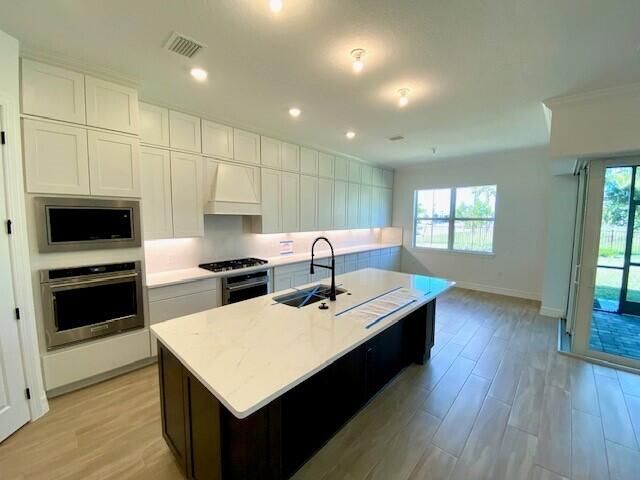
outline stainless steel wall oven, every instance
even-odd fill
[[[36,204],[39,252],[76,251],[80,250],[137,247],[141,245],[140,230],[140,210],[138,201],[38,197],[34,199]]]
[[[144,327],[144,321],[140,262],[127,262],[123,263],[66,268],[41,271],[41,288],[47,349],[50,349],[92,338],[108,335],[131,329]]]

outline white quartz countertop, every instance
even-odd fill
[[[336,283],[349,291],[338,296],[336,302],[328,302],[330,309],[321,311],[316,303],[299,308],[274,303],[273,297],[288,291],[279,292],[156,324],[151,327],[152,332],[217,399],[238,418],[244,418],[300,383],[345,354],[453,286],[454,282],[431,277],[367,268],[336,277]],[[423,291],[425,295],[415,302],[390,315],[367,330],[362,324],[335,315],[350,307],[357,305],[398,287],[405,287]]]
[[[149,288],[154,288],[184,283],[210,278],[219,278],[237,274],[247,273],[273,267],[302,262],[310,260],[311,257],[310,252],[272,257],[258,257],[268,261],[268,263],[260,266],[223,272],[213,272],[197,267],[146,274],[146,286]],[[335,255],[340,256],[349,254],[395,247],[400,247],[402,243],[373,243],[349,247],[335,248]],[[330,249],[324,248],[326,244],[318,243],[318,248],[315,252],[315,257],[320,259],[330,257]]]

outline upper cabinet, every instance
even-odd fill
[[[372,185],[380,187],[383,186],[383,176],[382,169],[377,167],[373,167],[372,170]]]
[[[176,152],[171,152],[170,156],[171,162],[171,173],[172,211],[174,238],[204,236],[204,217],[202,187],[203,183],[202,156]]]
[[[134,89],[92,77],[87,75],[85,79],[86,97],[86,120],[88,125],[113,130],[136,134],[139,132],[138,100],[137,91]]]
[[[364,185],[372,185],[372,183],[373,169],[371,165],[363,164],[361,166],[361,183]]]
[[[283,170],[286,170],[296,172],[300,172],[300,147],[296,145],[284,142],[283,141],[282,150],[282,160],[281,164]]]
[[[141,102],[139,104],[140,128],[140,142],[159,146],[168,147],[170,143],[169,136],[169,111],[168,109]]]
[[[201,131],[200,118],[180,112],[170,111],[169,116],[170,146],[173,148],[190,152],[201,153]]]
[[[25,173],[27,192],[34,193],[69,194],[86,195],[90,193],[87,140],[87,130],[78,127],[25,119],[23,123]]]
[[[278,140],[262,136],[260,139],[260,151],[261,165],[264,167],[280,169],[282,164],[282,142]]]
[[[89,166],[91,193],[93,195],[127,197],[140,197],[140,191],[139,156],[140,158],[139,140],[133,137],[104,132],[88,130],[88,141]]]
[[[54,119],[81,124],[86,123],[85,108],[85,79],[83,74],[29,60],[22,59],[22,81],[21,89],[22,99],[22,113]]]
[[[171,177],[170,154],[167,150],[148,147],[141,147],[141,181],[142,203],[142,217],[145,240],[168,238],[173,237],[173,223],[171,193]]]
[[[226,159],[234,159],[234,139],[233,128],[226,125],[216,123],[202,119],[202,153],[209,156]]]
[[[334,168],[335,160],[334,156],[324,153],[320,152],[318,158],[318,176],[325,178],[334,178]]]
[[[341,157],[335,157],[334,168],[335,180],[348,181],[349,179],[349,160]]]
[[[383,170],[382,174],[383,176],[383,186],[387,188],[393,188],[393,185],[394,175],[393,171],[387,170]]]
[[[261,155],[260,150],[260,136],[256,134],[234,128],[233,132],[234,150],[234,160],[255,165],[260,165],[260,159]]]
[[[349,160],[349,169],[348,178],[349,182],[354,183],[361,183],[361,165],[362,165],[359,161],[353,160]]]
[[[303,147],[300,150],[300,173],[313,176],[318,174],[318,151]]]

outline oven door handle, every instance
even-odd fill
[[[257,282],[243,283],[239,283],[235,285],[231,286],[226,286],[225,288],[229,291],[234,291],[241,290],[257,286],[268,284],[268,279],[265,279],[265,280]]]
[[[112,276],[91,279],[85,280],[81,280],[72,282],[58,283],[50,283],[49,285],[52,291],[55,290],[84,285],[100,283],[104,284],[115,283],[120,280],[125,279],[134,278],[138,276],[137,272],[128,274]]]

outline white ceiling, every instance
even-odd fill
[[[541,102],[547,98],[640,81],[640,0],[314,0],[285,0],[281,14],[273,15],[266,0],[0,0],[0,29],[18,38],[28,50],[44,51],[90,65],[100,65],[137,79],[141,98],[161,102],[216,119],[305,144],[354,155],[373,162],[394,166],[432,160],[431,147],[437,147],[436,159],[482,152],[546,145],[549,139]],[[173,29],[204,42],[209,46],[191,61],[161,49]],[[349,50],[358,47],[366,49],[365,69],[358,77],[351,72]],[[401,111],[396,105],[395,91],[404,86],[412,89],[410,105]],[[194,64],[209,70],[207,84],[197,84],[187,73]],[[286,112],[294,104],[304,111],[295,121]],[[354,129],[358,136],[350,142],[343,136],[346,129]],[[403,134],[407,139],[391,143],[387,137]]]

